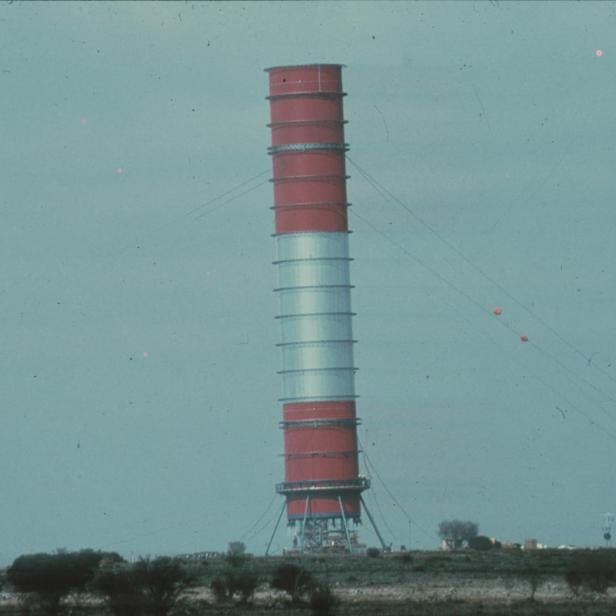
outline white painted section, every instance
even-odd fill
[[[325,368],[345,368],[353,365],[353,343],[350,341],[332,342],[312,342],[295,344],[281,347],[282,357],[282,365],[284,370],[312,369]]]
[[[323,232],[286,234],[277,236],[277,263],[280,306],[282,376],[282,400],[308,400],[348,399],[355,397],[348,246],[348,234]]]
[[[324,313],[347,313],[351,312],[350,289],[342,287],[320,287],[322,288],[299,289],[291,289],[279,291],[280,311],[280,315],[286,315]]]

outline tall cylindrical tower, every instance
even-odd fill
[[[285,481],[277,485],[277,491],[285,496],[289,524],[299,522],[301,545],[319,547],[338,528],[350,545],[351,540],[347,520],[360,521],[360,493],[369,486],[367,479],[359,475],[356,407],[355,402],[352,320],[348,236],[344,128],[341,65],[315,64],[269,68],[272,145],[269,149],[273,163],[277,288],[280,310],[277,316],[281,327],[282,387]]]

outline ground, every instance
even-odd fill
[[[259,574],[260,584],[251,605],[242,606],[237,603],[217,604],[208,588],[210,580],[232,566],[224,557],[211,558],[189,564],[199,578],[199,586],[191,590],[187,597],[194,614],[270,616],[274,614],[311,614],[307,606],[292,607],[284,593],[271,590],[267,583],[274,569],[283,562],[291,561],[309,570],[316,579],[330,585],[339,601],[335,613],[341,616],[358,616],[378,614],[397,616],[467,616],[476,615],[489,616],[504,615],[605,616],[616,613],[616,587],[605,596],[587,591],[575,596],[563,578],[575,552],[555,550],[529,552],[504,550],[484,553],[463,550],[458,552],[429,552],[423,551],[382,554],[377,557],[325,555],[296,558],[272,557],[247,558],[237,566],[249,568]],[[82,598],[75,598],[72,614],[102,614],[101,606],[91,602],[88,607]],[[5,591],[0,600],[0,614],[16,614],[16,597]],[[535,591],[533,601],[531,597],[533,587]]]

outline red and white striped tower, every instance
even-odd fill
[[[285,481],[277,485],[277,491],[285,496],[288,522],[300,529],[295,539],[301,549],[321,548],[337,536],[350,548],[356,535],[349,528],[348,521],[360,522],[361,492],[368,487],[368,480],[359,475],[356,407],[355,402],[352,321],[350,290],[347,208],[343,106],[342,101],[341,64],[315,64],[269,68],[272,146],[275,230],[280,311],[277,317],[281,325],[282,387]]]

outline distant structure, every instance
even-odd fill
[[[611,513],[606,513],[604,517],[603,534],[603,538],[605,542],[606,547],[610,547],[612,538],[612,529],[614,521],[614,515]]]
[[[288,525],[295,529],[293,545],[297,551],[335,549],[354,551],[359,547],[355,525],[361,522],[362,492],[369,487],[369,480],[359,474],[354,360],[349,265],[345,152],[341,65],[333,64],[270,67],[269,72],[272,145],[269,149],[273,164],[276,259],[280,313],[276,316],[281,325],[282,391],[281,396],[284,438],[285,481],[276,486],[277,492],[285,497]],[[385,542],[374,527],[383,547]],[[283,506],[276,528],[284,512]]]

